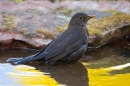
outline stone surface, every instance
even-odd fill
[[[41,30],[46,30],[51,31],[48,33],[53,33],[54,37],[54,39],[57,35],[61,34],[57,31],[56,26],[63,26],[64,24],[68,24],[72,15],[77,12],[80,11],[87,12],[87,13],[96,15],[96,19],[98,19],[98,20],[107,16],[111,16],[112,14],[108,12],[105,11],[108,10],[115,10],[120,12],[124,12],[128,14],[130,14],[130,2],[128,1],[102,1],[98,2],[94,1],[83,1],[85,0],[79,1],[69,1],[69,0],[61,2],[57,2],[53,3],[47,0],[44,1],[44,0],[39,1],[35,0],[29,0],[22,2],[18,3],[12,2],[8,2],[8,0],[6,1],[0,1],[0,30],[0,46],[2,46],[4,44],[8,44],[13,42],[13,40],[26,42],[27,44],[31,45],[36,48],[40,48],[45,45],[51,41],[51,39],[46,39],[45,36],[46,36],[44,32]],[[106,38],[95,36],[89,36],[90,40],[89,43],[93,45],[96,45],[98,40],[101,39],[105,40]],[[105,41],[103,43],[107,42],[109,41]],[[15,46],[14,44],[10,46]],[[129,34],[128,32],[126,35]],[[117,38],[117,37],[118,36],[114,37]]]

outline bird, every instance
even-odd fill
[[[50,42],[50,43],[45,46],[37,53],[36,54],[25,57],[15,58],[11,58],[7,60],[6,61],[6,62],[14,64],[22,64],[27,63],[33,61],[41,61],[46,64],[55,64],[57,62],[61,62],[70,63],[78,61],[81,57],[82,58],[85,53],[87,49],[88,43],[88,37],[89,35],[87,27],[86,27],[88,20],[95,17],[94,15],[88,15],[87,13],[83,12],[76,12],[72,17],[68,25],[68,28],[56,38]]]

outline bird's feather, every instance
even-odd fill
[[[51,45],[46,48],[48,49],[44,49],[46,50],[44,51],[48,53],[45,58],[45,60],[47,63],[50,62],[54,62],[59,60],[60,59],[64,58],[64,57],[69,55],[79,49],[81,45],[82,46],[84,42],[84,41],[82,37],[83,37],[83,33],[81,31],[81,29],[78,33],[78,31],[74,32],[76,31],[71,32],[71,34],[68,34],[67,37],[66,37],[59,36],[65,39],[60,40],[62,41],[57,44],[57,41],[53,41],[52,44],[49,44]],[[62,35],[64,36],[64,34]],[[84,38],[86,38],[85,36]]]

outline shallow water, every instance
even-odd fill
[[[97,86],[129,86],[130,82],[130,46],[128,41],[127,44],[125,40],[126,45],[125,43],[117,45],[117,43],[113,45],[112,44],[104,46],[99,49],[93,50],[95,51],[87,52],[86,55],[79,61],[81,62],[77,62],[69,64],[59,64],[52,66],[43,64],[39,62],[33,62],[23,65],[12,65],[8,63],[5,62],[6,59],[13,57],[17,57],[21,56],[22,57],[30,55],[36,53],[36,51],[28,50],[29,49],[23,50],[25,49],[20,50],[16,49],[10,50],[0,50],[0,86],[44,86],[42,85],[49,86]]]
[[[8,63],[5,63],[5,60],[12,57],[25,56],[32,55],[30,54],[36,53],[26,50],[0,50],[1,54],[0,55],[0,63],[1,61],[0,68],[0,73],[1,71],[0,80],[0,85],[5,86],[41,86],[45,85],[46,86],[67,86],[65,85],[74,86],[88,86],[88,78],[87,71],[83,64],[79,62],[76,62],[72,64],[58,64],[53,66],[47,65],[44,64],[39,62],[35,62],[29,63],[25,65],[12,65]],[[7,82],[9,83],[6,83]]]

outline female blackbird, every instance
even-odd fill
[[[55,62],[68,62],[68,63],[77,61],[83,56],[86,51],[88,43],[88,31],[86,27],[86,25],[89,19],[93,18],[95,16],[91,16],[87,14],[82,12],[79,12],[75,14],[74,15],[71,19],[69,23],[68,27],[64,32],[51,42],[47,45],[39,52],[33,55],[25,57],[26,58],[11,58],[7,60],[7,62],[15,64],[20,64],[32,61],[40,60],[48,64],[53,64]]]

